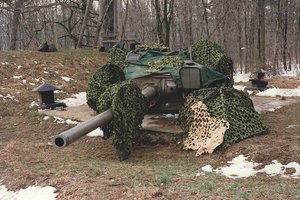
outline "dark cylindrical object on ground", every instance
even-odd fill
[[[93,118],[82,123],[60,134],[55,136],[53,140],[53,144],[55,147],[62,148],[66,146],[71,143],[77,139],[98,128],[106,124],[112,120],[113,116],[112,110],[108,109]],[[142,94],[147,98],[150,100],[155,97],[157,91],[154,87],[150,86],[142,90]]]

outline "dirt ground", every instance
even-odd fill
[[[43,78],[52,83],[61,85],[66,93],[58,93],[59,98],[68,97],[72,94],[86,89],[88,78],[100,64],[105,62],[105,55],[100,54],[96,51],[89,50],[73,51],[45,54],[33,52],[0,52],[0,85],[1,93],[4,97],[9,94],[15,96],[14,99],[0,100],[0,181],[11,190],[16,190],[33,185],[45,186],[49,185],[57,188],[58,199],[176,199],[300,199],[300,179],[291,179],[261,175],[244,179],[232,179],[209,173],[203,176],[195,176],[202,166],[209,164],[216,168],[227,163],[227,161],[240,154],[248,156],[256,162],[270,164],[273,160],[277,160],[283,164],[290,162],[300,162],[300,134],[299,127],[286,128],[290,125],[300,125],[300,102],[274,111],[262,114],[262,120],[269,129],[269,134],[257,137],[250,138],[231,146],[228,150],[217,151],[211,155],[204,155],[200,157],[195,157],[195,152],[181,150],[181,142],[175,135],[156,133],[157,140],[137,140],[129,160],[123,162],[119,162],[111,140],[104,140],[97,138],[83,137],[64,149],[56,149],[48,145],[53,135],[62,132],[72,126],[54,123],[50,120],[45,121],[42,114],[33,109],[29,109],[29,104],[38,97],[32,90],[37,85],[30,85],[29,82],[34,82],[36,77]],[[62,80],[55,71],[74,79],[69,82]],[[26,76],[27,84],[20,85],[23,81],[12,77],[20,75]],[[150,133],[143,131],[141,135],[145,135]],[[172,138],[164,141],[163,137]],[[22,65],[20,69],[16,67]]]

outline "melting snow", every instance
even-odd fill
[[[34,101],[30,103],[29,108],[39,107],[39,103]]]
[[[287,105],[289,105],[293,102],[286,100],[288,101],[275,101],[267,103],[260,105],[254,105],[255,110],[259,113],[261,113],[261,112],[266,110],[267,111],[275,111],[275,110]]]
[[[180,114],[164,114],[162,115],[166,118],[173,118],[177,119],[179,115]]]
[[[74,79],[67,77],[62,77],[63,80],[67,82],[69,82],[69,81]]]
[[[207,165],[201,168],[204,172],[213,172],[213,167],[211,165]]]
[[[235,83],[244,82],[248,82],[250,78],[251,73],[250,75],[250,73],[244,74],[236,73],[234,76],[234,81]]]
[[[43,119],[44,121],[45,119],[45,121],[50,119],[50,117],[49,116],[45,116]]]
[[[3,200],[55,200],[57,195],[56,193],[55,195],[56,189],[56,188],[49,186],[43,187],[35,186],[31,186],[25,189],[19,189],[21,190],[15,192],[13,191],[9,191],[5,186],[1,185],[0,186],[0,199]]]
[[[243,178],[255,175],[255,172],[254,167],[258,166],[258,163],[255,163],[247,161],[247,157],[245,157],[244,155],[240,155],[236,157],[231,161],[229,161],[227,162],[231,165],[223,167],[213,170],[218,174],[220,174],[226,176],[230,178]]]
[[[294,65],[292,66],[292,70],[290,71],[285,71],[282,67],[282,70],[280,72],[280,76],[282,76],[295,77],[300,76],[300,65],[298,64],[299,65]]]
[[[18,76],[13,76],[14,79],[21,79],[22,77],[22,75]]]
[[[87,134],[88,137],[103,137],[103,131],[99,128],[96,129]]]
[[[230,165],[221,167],[214,169],[210,165],[206,165],[200,169],[205,172],[210,172],[222,175],[231,178],[235,179],[236,178],[246,178],[251,176],[255,176],[258,173],[265,173],[270,176],[279,176],[289,178],[300,178],[300,164],[296,162],[292,162],[285,165],[282,164],[276,160],[272,160],[272,164],[266,165],[262,169],[258,170],[254,168],[263,164],[251,161],[248,161],[248,157],[243,156],[245,155],[240,155],[227,162]],[[294,172],[290,174],[287,174],[287,169],[288,169],[293,167],[294,171]]]
[[[70,119],[66,119],[66,120],[60,117],[58,117],[54,116],[54,121],[52,121],[58,124],[65,124],[76,125],[80,122],[77,121],[74,121]]]
[[[1,97],[3,101],[12,100],[14,100],[18,102],[20,100],[15,99],[15,96],[13,96],[9,94],[8,94],[5,96],[1,94],[0,95],[0,99]]]
[[[300,87],[299,87],[295,89],[287,89],[271,88],[266,90],[262,92],[257,93],[256,95],[259,96],[263,96],[274,97],[278,96],[285,97],[300,97]]]
[[[242,90],[243,91],[246,87],[247,86],[237,85],[232,86],[235,88],[233,89]]]
[[[22,66],[20,65],[18,65],[17,68],[18,69],[22,68]]]
[[[81,105],[86,104],[87,101],[86,96],[86,92],[82,92],[74,95],[73,96],[72,94],[73,98],[68,98],[61,101],[62,102],[64,102],[67,106],[72,107]]]

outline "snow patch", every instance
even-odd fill
[[[271,102],[260,105],[254,105],[255,110],[259,113],[261,113],[263,111],[271,111],[271,112],[275,111],[275,110],[283,107],[284,106],[289,105],[292,103],[289,101],[273,101],[275,102]]]
[[[29,108],[39,107],[39,103],[34,101],[30,103]]]
[[[298,64],[299,65],[294,64],[292,67],[292,70],[290,71],[285,71],[283,67],[282,66],[280,73],[279,71],[280,76],[293,77],[295,77],[300,76],[300,65]]]
[[[50,117],[48,116],[46,116],[42,119],[46,121],[50,119]]]
[[[25,189],[19,189],[21,190],[15,192],[13,191],[9,191],[4,185],[0,185],[0,199],[3,200],[55,200],[57,195],[55,192],[56,192],[56,188],[49,186],[44,187],[36,186],[31,186]]]
[[[69,82],[69,81],[74,79],[67,77],[63,76],[65,77],[62,77],[63,80],[67,82]]]
[[[72,98],[68,98],[61,101],[61,102],[65,103],[68,107],[72,107],[81,105],[86,104],[87,100],[86,97],[86,92],[82,92],[74,95],[72,95]]]
[[[18,69],[22,68],[22,66],[20,65],[18,65],[17,68]]]
[[[70,119],[66,119],[66,120],[60,117],[58,117],[54,116],[54,121],[52,122],[59,124],[63,124],[76,125],[80,123],[78,121],[74,121]]]
[[[21,79],[22,77],[22,75],[18,75],[20,76],[13,76],[14,79]]]
[[[166,118],[173,118],[177,119],[179,115],[180,114],[164,114],[162,115]]]
[[[264,91],[260,92],[256,94],[257,96],[272,97],[280,96],[283,97],[300,97],[300,87],[299,87],[295,89],[288,89],[272,88],[268,89]]]
[[[248,82],[250,78],[251,73],[244,74],[238,73],[236,73],[233,78],[234,78],[234,82],[236,83],[243,82]]]
[[[212,173],[213,171],[213,167],[211,165],[207,165],[201,168],[201,170],[205,171],[203,172],[208,172]]]
[[[104,135],[103,136],[103,131],[99,128],[96,129],[87,134],[88,137],[103,137]]]
[[[246,87],[247,86],[237,85],[233,85],[233,87],[234,89],[244,91],[244,90]]]
[[[249,177],[255,175],[256,171],[255,173],[254,167],[258,166],[260,164],[256,163],[247,161],[248,157],[245,157],[244,155],[240,155],[236,157],[231,161],[228,161],[229,166],[221,167],[215,170],[214,171],[218,174],[220,174],[227,177],[235,179],[236,178],[244,178]]]
[[[14,100],[18,102],[20,101],[16,99],[15,96],[9,94],[5,95],[0,94],[0,99],[1,97],[3,101]]]
[[[240,155],[227,162],[229,165],[221,167],[214,169],[209,165],[207,165],[201,168],[202,171],[207,172],[211,172],[225,176],[229,178],[234,178],[232,179],[241,178],[246,178],[251,176],[255,176],[258,173],[265,173],[269,176],[279,176],[287,178],[300,178],[300,164],[296,162],[292,162],[285,165],[282,164],[276,160],[273,160],[271,164],[267,165],[265,165],[262,169],[258,170],[254,169],[258,166],[260,166],[263,164],[250,161],[248,161],[248,157],[247,157],[243,155]],[[289,174],[287,173],[287,169],[291,169],[289,168],[293,169],[293,172]]]

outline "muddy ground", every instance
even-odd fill
[[[57,94],[60,98],[67,97],[71,94],[85,90],[89,76],[100,64],[105,62],[105,55],[100,55],[97,51],[85,50],[81,52],[77,50],[50,54],[45,54],[33,52],[10,52],[0,53],[0,87],[2,95],[12,94],[14,99],[0,100],[0,180],[11,190],[16,190],[33,185],[45,186],[50,185],[58,189],[58,199],[300,199],[300,179],[291,179],[261,175],[244,179],[232,179],[209,173],[203,176],[195,176],[202,166],[209,164],[217,168],[241,153],[248,156],[256,162],[270,164],[273,159],[285,164],[296,161],[300,163],[300,134],[299,127],[286,128],[290,125],[300,125],[300,102],[274,111],[262,114],[262,120],[269,129],[269,134],[257,137],[250,138],[232,146],[226,150],[216,152],[211,155],[204,155],[200,157],[195,157],[195,152],[181,150],[180,139],[171,134],[166,135],[158,133],[154,134],[156,139],[141,138],[136,143],[128,161],[119,162],[111,140],[104,140],[97,138],[84,137],[64,149],[56,149],[48,145],[52,136],[72,127],[68,125],[56,124],[49,120],[43,120],[44,116],[33,109],[29,109],[29,104],[39,97],[31,91],[35,86],[27,83],[32,82],[37,86],[39,82],[34,82],[37,77],[62,86],[65,92]],[[61,74],[75,79],[68,82],[61,79]],[[21,80],[12,77],[23,75]],[[23,78],[27,80],[26,84],[22,83]],[[148,134],[142,131],[141,136]],[[17,65],[23,65],[19,70]],[[1,65],[6,62],[10,64]],[[59,70],[59,74],[54,72]]]

